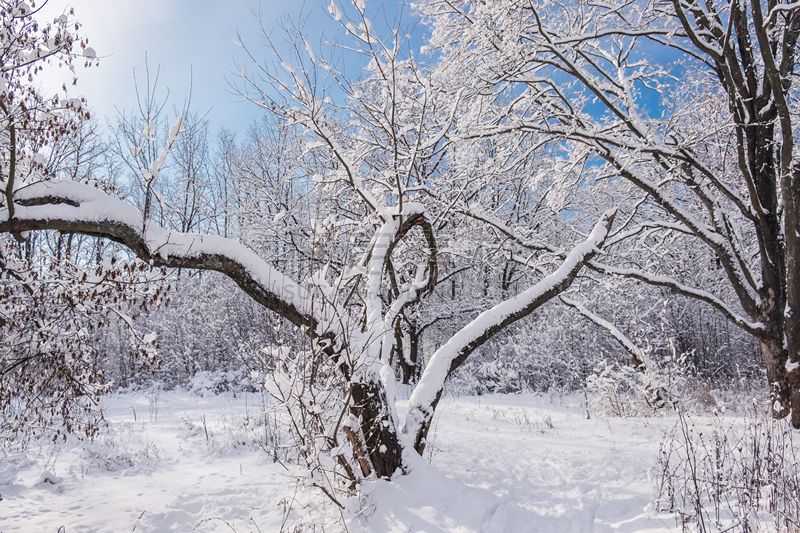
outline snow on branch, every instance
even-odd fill
[[[581,303],[570,299],[562,295],[560,298],[563,303],[575,309],[590,321],[608,331],[620,344],[623,348],[631,354],[633,363],[637,367],[641,366],[644,361],[644,355],[641,349],[637,346],[614,325],[601,317],[591,312]]]
[[[434,353],[410,399],[404,432],[413,439],[415,449],[421,453],[425,446],[424,440],[436,405],[441,395],[446,378],[467,359],[472,352],[506,327],[531,313],[568,287],[584,264],[592,258],[603,244],[615,217],[616,210],[606,211],[596,224],[588,238],[570,251],[559,268],[532,287],[512,298],[504,301],[481,314],[450,338],[448,342]]]
[[[507,237],[512,239],[522,247],[537,251],[546,251],[557,254],[563,255],[564,252],[546,243],[533,240],[519,234],[515,228],[509,226],[501,220],[491,214],[486,212],[480,205],[470,206],[466,209],[459,209],[457,212],[465,215],[485,223],[491,226]]]
[[[724,302],[711,293],[688,286],[668,277],[657,275],[634,269],[614,267],[592,261],[588,261],[587,266],[591,269],[604,274],[623,277],[633,278],[651,285],[661,286],[669,288],[672,292],[703,301],[711,305],[736,324],[752,335],[758,337],[765,333],[764,325],[758,322],[751,322],[734,311]]]
[[[162,228],[149,221],[143,226],[143,215],[136,208],[89,185],[71,181],[65,180],[33,183],[17,191],[14,198],[15,210],[13,218],[9,219],[8,207],[0,208],[0,232],[18,233],[26,231],[49,230],[105,237],[124,245],[139,257],[154,266],[218,271],[230,277],[251,297],[296,325],[309,328],[308,332],[312,337],[325,334],[334,317],[324,314],[330,306],[313,305],[311,297],[303,286],[278,271],[246,247],[232,240],[217,236],[175,232]]]
[[[769,24],[774,24],[775,20],[779,13],[783,13],[787,15],[792,12],[800,9],[800,0],[795,2],[787,3],[783,3],[777,4],[772,6],[768,14],[767,21],[765,21]]]

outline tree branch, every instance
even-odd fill
[[[314,301],[303,286],[276,270],[246,247],[234,241],[216,236],[174,232],[148,222],[143,230],[142,215],[137,209],[91,186],[69,181],[36,182],[16,192],[15,199],[17,205],[15,217],[9,221],[9,209],[0,209],[0,231],[8,233],[41,230],[51,230],[107,238],[125,246],[138,257],[154,266],[218,271],[230,277],[249,295],[264,306],[306,330],[312,338],[331,335],[327,328],[332,326],[331,308]]]
[[[443,346],[434,353],[409,401],[409,410],[404,431],[413,441],[414,448],[421,454],[425,447],[425,440],[435,408],[438,403],[447,377],[464,362],[471,353],[509,325],[529,315],[542,305],[566,289],[586,262],[592,259],[602,245],[612,225],[617,210],[606,211],[594,227],[588,239],[575,247],[556,271],[516,297],[504,301],[481,314],[458,332]]]

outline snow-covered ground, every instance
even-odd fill
[[[656,497],[656,486],[647,475],[655,460],[664,430],[675,424],[671,419],[587,420],[581,402],[540,396],[494,395],[479,397],[448,398],[440,405],[427,454],[436,470],[420,467],[397,483],[376,482],[365,489],[374,495],[375,507],[365,531],[490,532],[538,531],[543,532],[668,531],[675,528],[675,521],[667,516],[657,517],[645,512]]]
[[[202,397],[178,390],[156,394],[126,393],[107,398],[108,431],[93,443],[71,442],[58,447],[42,446],[0,459],[0,532],[106,532],[215,531],[258,532],[293,531],[303,522],[319,521],[326,531],[338,531],[343,516],[350,532],[544,532],[667,531],[677,529],[673,517],[648,513],[657,491],[649,473],[655,462],[664,430],[674,426],[674,419],[586,419],[580,402],[544,396],[489,396],[444,399],[439,407],[426,453],[434,468],[418,459],[409,474],[393,482],[379,481],[367,483],[360,498],[352,498],[341,513],[318,491],[297,493],[291,465],[276,463],[255,444],[270,424],[257,426],[253,421],[263,414],[263,398],[257,394]]]

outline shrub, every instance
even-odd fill
[[[673,512],[683,531],[710,532],[736,531],[749,532],[773,530],[783,533],[800,533],[800,465],[800,445],[786,421],[778,421],[754,414],[744,419],[725,419],[717,415],[709,419],[692,419],[680,413],[677,424],[665,437],[659,450],[658,471],[659,496],[657,502],[658,510]]]

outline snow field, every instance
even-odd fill
[[[676,523],[669,515],[657,516],[644,511],[656,496],[656,488],[648,476],[656,457],[664,429],[675,424],[671,419],[587,420],[579,397],[564,398],[527,395],[492,395],[480,397],[445,398],[438,408],[426,453],[434,468],[429,468],[421,461],[407,477],[396,483],[376,482],[364,489],[373,492],[377,505],[366,531],[485,532],[540,532],[671,531]]]
[[[156,402],[145,394],[115,395],[107,399],[108,432],[93,443],[70,442],[64,445],[7,457],[2,462],[0,528],[2,532],[57,532],[61,526],[69,533],[149,531],[231,531],[226,522],[239,531],[256,531],[255,522],[263,532],[280,530],[284,512],[279,500],[286,494],[291,495],[285,469],[271,460],[265,453],[256,451],[242,422],[245,415],[245,397],[226,395],[203,398],[184,392],[162,392]],[[45,469],[59,478],[56,484],[39,482]],[[258,395],[250,395],[249,402],[260,401]]]
[[[276,442],[269,421],[263,424],[264,400],[260,394],[224,394],[202,397],[183,391],[115,394],[107,399],[108,431],[93,443],[71,442],[60,446],[42,445],[0,460],[0,532],[58,532],[61,526],[66,533],[113,532],[215,532],[340,531],[344,522],[349,532],[425,533],[510,532],[665,532],[679,529],[672,515],[652,513],[656,490],[652,470],[664,432],[675,425],[675,418],[633,419],[587,419],[581,398],[520,395],[443,398],[432,427],[425,460],[411,457],[409,474],[392,481],[366,482],[361,495],[345,502],[345,510],[339,510],[316,489],[296,489],[299,471],[294,465],[274,463],[267,450]]]

